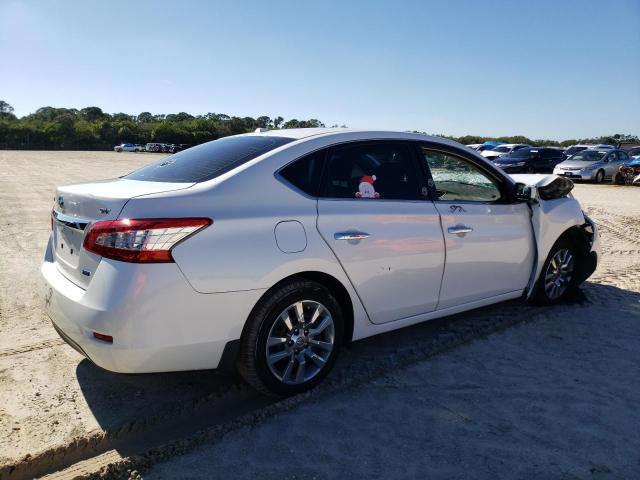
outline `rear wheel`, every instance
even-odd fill
[[[563,300],[567,294],[577,287],[576,277],[575,273],[577,257],[577,251],[571,242],[563,239],[557,242],[552,249],[544,265],[538,281],[536,297],[539,303],[546,304],[554,304]]]
[[[599,170],[596,175],[594,180],[596,184],[597,183],[602,183],[604,179],[605,176],[604,171],[600,170]]]
[[[339,302],[327,288],[317,282],[302,280],[284,285],[260,302],[253,311],[243,332],[237,366],[240,373],[249,384],[261,392],[273,396],[287,396],[300,393],[314,387],[328,374],[336,360],[343,338],[343,315]]]

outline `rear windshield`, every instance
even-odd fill
[[[272,136],[233,136],[223,138],[203,144],[161,159],[123,177],[127,179],[163,182],[194,183],[210,180],[231,170],[263,154],[293,141],[295,139]]]
[[[509,158],[530,158],[534,156],[540,150],[536,149],[527,148],[523,148],[518,150],[517,150],[508,155]]]

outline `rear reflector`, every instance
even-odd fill
[[[96,339],[110,343],[113,343],[113,338],[112,336],[96,332],[93,332],[93,335]]]
[[[165,263],[172,262],[171,249],[189,236],[211,224],[213,220],[206,218],[176,218],[174,219],[130,219],[99,221],[90,226],[85,236],[83,246],[86,250],[105,257],[126,262],[141,263]]]

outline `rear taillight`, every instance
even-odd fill
[[[178,218],[174,219],[128,219],[105,221],[98,221],[90,226],[85,236],[83,247],[87,250],[104,257],[127,262],[142,263],[163,263],[172,262],[171,249],[189,236],[211,224],[213,220],[206,218]]]

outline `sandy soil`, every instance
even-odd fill
[[[546,472],[561,477],[554,463],[580,478],[587,461],[620,477],[632,464],[639,468],[637,435],[624,435],[640,425],[632,407],[638,400],[638,360],[632,355],[640,346],[638,280],[640,265],[640,188],[578,185],[575,193],[602,227],[605,257],[596,275],[586,288],[584,302],[543,311],[513,303],[456,316],[445,324],[453,331],[515,315],[523,315],[533,322],[406,369],[394,369],[376,380],[347,388],[344,392],[311,397],[310,403],[266,422],[248,432],[240,432],[153,471],[151,476],[170,477],[201,474],[195,459],[207,455],[207,468],[245,475],[261,470],[266,476],[328,477],[350,463],[351,473],[390,476],[420,472],[453,472],[456,461],[482,472]],[[0,344],[0,468],[30,455],[61,448],[66,452],[103,436],[126,437],[141,423],[160,422],[177,412],[190,412],[203,402],[223,420],[226,412],[216,398],[223,396],[227,404],[242,396],[244,402],[258,401],[241,386],[212,372],[135,376],[113,375],[97,369],[58,339],[42,310],[38,269],[49,233],[49,217],[55,185],[120,176],[154,159],[156,155],[101,152],[0,152]],[[414,349],[417,342],[429,338],[436,342],[443,324],[432,323],[360,344],[345,354],[339,368],[353,365],[364,371],[380,354],[393,359],[402,348]],[[286,452],[298,445],[308,454],[318,451],[317,459],[302,469],[281,459],[299,456]],[[606,447],[579,440],[581,431],[586,439],[600,438]],[[471,420],[454,422],[461,414]],[[271,449],[268,438],[278,439]],[[533,405],[528,411],[523,398]]]
[[[636,478],[640,469],[640,356],[640,189],[605,186],[577,185],[575,194],[602,225],[604,260],[577,302],[532,313],[525,323],[435,357],[392,372],[336,394],[322,396],[257,425],[244,428],[184,456],[157,465],[143,476],[148,479],[253,478],[303,479],[344,478],[558,478]]]

